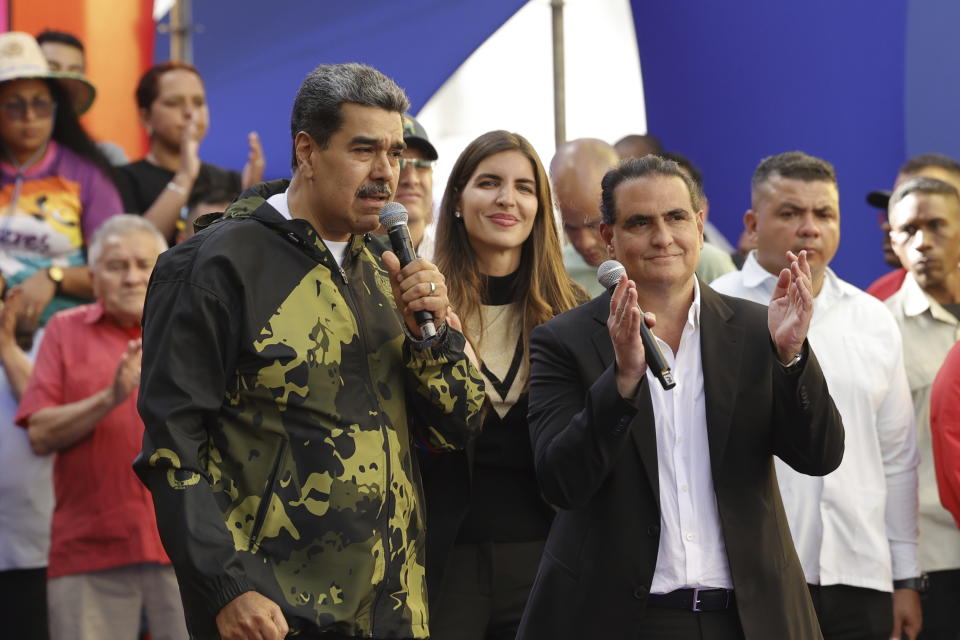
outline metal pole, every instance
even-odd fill
[[[170,60],[192,63],[193,59],[192,34],[193,30],[192,19],[192,0],[176,0],[170,14],[170,23],[169,27],[170,39]]]
[[[563,17],[564,0],[551,0],[552,18],[553,52],[554,107],[555,135],[555,143],[558,148],[566,141],[565,118],[565,71],[564,50]]]

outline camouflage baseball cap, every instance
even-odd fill
[[[404,114],[402,118],[404,141],[410,146],[420,149],[426,156],[428,160],[437,160],[438,154],[434,146],[430,143],[427,133],[421,124],[409,114]]]

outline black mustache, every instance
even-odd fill
[[[368,183],[362,186],[358,191],[356,195],[357,198],[363,198],[380,196],[384,196],[389,200],[392,196],[392,191],[387,183],[383,182],[379,182],[375,183]]]

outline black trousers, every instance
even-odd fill
[[[431,609],[429,623],[431,640],[514,640],[528,596],[537,572],[545,541],[544,542],[456,544],[447,562],[442,590],[435,607]]]
[[[893,613],[892,594],[871,589],[841,585],[808,585],[821,630],[825,640],[890,640],[893,626]]]
[[[917,640],[960,640],[960,569],[952,570],[929,572],[930,584],[930,591],[921,597],[923,620],[923,628]]]
[[[720,611],[700,612],[647,606],[641,621],[641,630],[637,640],[744,640],[744,635],[736,607]]]
[[[5,638],[15,638],[19,640],[48,640],[47,594],[46,587],[46,568],[34,569],[12,570],[0,571],[0,619],[2,623],[1,636]]]

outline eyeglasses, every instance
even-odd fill
[[[419,171],[424,171],[432,169],[434,165],[434,161],[422,159],[405,158],[402,156],[399,160],[399,167],[402,172],[404,170],[409,166]]]
[[[0,106],[5,117],[10,120],[22,121],[26,120],[28,108],[32,110],[36,117],[42,119],[48,118],[52,116],[56,108],[56,101],[46,98],[34,97],[32,101],[28,102],[22,99],[16,99],[5,102]]]

